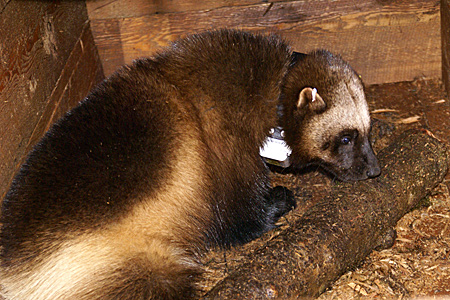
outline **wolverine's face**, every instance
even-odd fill
[[[365,97],[362,81],[353,69],[339,57],[321,49],[307,55],[294,66],[286,77],[286,81],[283,87],[283,100],[284,108],[283,123],[286,135],[285,140],[292,147],[291,161],[301,166],[314,164],[319,165],[342,181],[362,180],[380,175],[380,167],[368,139],[370,132],[371,125],[368,107]]]
[[[349,86],[343,83],[339,88],[334,90],[332,94],[328,93],[321,94],[315,89],[307,88],[302,91],[304,95],[299,96],[299,101],[307,104],[300,104],[302,110],[307,111],[302,120],[299,142],[294,148],[293,155],[298,155],[299,159],[296,161],[301,165],[318,165],[338,178],[343,181],[351,181],[362,180],[378,176],[380,172],[380,166],[369,141],[370,127],[371,129],[370,118],[363,90],[361,85],[355,85]]]
[[[373,151],[367,135],[357,129],[346,129],[333,136],[326,138],[322,145],[320,150],[317,154],[317,156],[312,158],[312,162],[318,164],[324,169],[336,176],[339,180],[346,181],[351,181],[362,180],[380,175],[380,169],[378,161]]]
[[[336,133],[331,135],[325,132],[324,134],[308,141],[306,137],[304,140],[304,145],[309,144],[308,155],[302,154],[303,159],[298,161],[299,165],[318,165],[341,181],[353,181],[362,180],[375,177],[380,174],[380,167],[377,159],[374,153],[368,137],[368,132],[364,132],[356,128],[349,128],[340,130]],[[329,132],[334,132],[332,128]]]
[[[333,105],[322,113],[311,115],[308,125],[311,135],[305,134],[305,139],[308,139],[314,151],[309,153],[312,161],[317,163],[343,181],[362,180],[378,176],[380,172],[379,164],[369,141],[369,137],[371,126],[370,117],[363,90],[362,85],[356,84],[350,86],[343,84],[333,94],[326,97],[328,102],[334,101]]]

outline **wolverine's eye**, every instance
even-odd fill
[[[350,136],[345,136],[341,138],[341,144],[346,145],[348,145],[351,141],[351,140]]]

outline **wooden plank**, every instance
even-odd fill
[[[35,127],[26,147],[26,152],[29,152],[32,148],[55,121],[61,117],[70,109],[86,96],[94,84],[99,82],[103,76],[100,59],[96,51],[96,48],[90,28],[89,23],[85,22],[83,30],[79,39],[75,45],[71,53],[49,98],[39,121]]]
[[[73,56],[77,59],[77,63],[72,70],[70,78],[65,85],[64,92],[61,97],[60,101],[47,125],[46,130],[57,120],[61,117],[68,111],[80,102],[80,100],[84,99],[90,90],[96,85],[104,79],[103,69],[102,68],[101,63],[89,24],[87,22],[85,28],[80,38],[79,43],[75,46]]]
[[[111,19],[106,21],[99,21],[91,20],[91,27],[105,73],[109,75],[114,71],[121,65],[125,64],[125,56],[123,52],[121,35],[120,28],[122,20],[118,19]]]
[[[123,18],[138,17],[148,15],[178,12],[199,11],[209,10],[229,6],[240,6],[264,3],[268,3],[269,1],[247,0],[237,0],[233,1],[229,0],[213,0],[209,1],[187,0],[173,0],[159,1],[137,0],[132,1],[126,0],[86,0],[89,15],[91,20],[100,19],[108,19]],[[279,0],[277,1],[270,1],[271,2],[283,2],[283,0]]]
[[[439,11],[433,6],[408,11],[384,11],[356,14],[350,17],[344,17],[328,20],[319,24],[313,24],[294,30],[285,30],[282,35],[289,39],[299,51],[307,51],[317,48],[324,47],[342,55],[362,76],[366,84],[373,84],[404,81],[411,81],[418,77],[441,77],[440,24]]]
[[[10,1],[1,12],[2,25],[0,29],[1,50],[0,55],[0,125],[2,129],[0,133],[0,197],[2,198],[24,157],[31,146],[30,140],[37,124],[43,121],[47,115],[46,110],[49,99],[71,54],[74,47],[79,39],[88,18],[84,2],[78,1],[65,1],[61,2],[43,1]]]
[[[441,0],[441,36],[442,58],[442,80],[445,86],[446,92],[447,92],[447,96],[450,95],[450,2],[447,0]]]
[[[441,56],[440,51],[440,27],[439,6],[434,0],[390,1],[385,6],[379,1],[372,0],[357,2],[349,0],[328,1],[324,0],[309,0],[259,4],[255,5],[222,7],[210,10],[145,16],[130,18],[105,20],[92,20],[94,34],[106,75],[111,74],[122,62],[127,63],[138,57],[149,56],[175,39],[192,32],[221,27],[239,28],[257,32],[276,32],[291,41],[295,51],[307,51],[317,48],[325,48],[342,54],[362,75],[367,84],[411,80],[419,76],[439,77],[440,73]],[[115,31],[103,29],[114,27]]]

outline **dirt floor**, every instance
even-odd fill
[[[434,191],[431,196],[423,201],[423,205],[404,216],[396,225],[397,238],[393,248],[373,252],[360,267],[345,274],[329,289],[319,297],[320,300],[339,299],[405,299],[430,297],[433,299],[450,298],[450,174]],[[422,78],[412,82],[368,86],[366,92],[373,120],[372,138],[375,152],[390,144],[394,138],[407,129],[421,127],[428,129],[438,138],[450,144],[450,104],[439,80]],[[290,221],[299,216],[319,199],[329,192],[333,180],[316,170],[309,170],[300,174],[273,172],[274,185],[283,185],[294,191],[298,205],[296,209],[280,220],[280,230],[288,225]],[[242,261],[242,253],[248,253],[276,234],[276,230],[254,242],[226,252],[213,252],[204,259],[207,271],[202,287],[205,291],[210,289],[215,283],[227,275],[228,271],[239,266]]]

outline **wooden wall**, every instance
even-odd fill
[[[102,66],[107,76],[111,74],[117,67],[138,57],[150,55],[173,40],[192,32],[223,27],[246,29],[255,32],[276,32],[290,40],[296,51],[306,51],[316,48],[326,48],[342,54],[360,73],[367,84],[411,80],[418,76],[441,77],[441,52],[439,0],[306,0],[296,1],[218,0],[205,1],[189,0],[99,0],[75,1],[44,1],[0,0],[0,197],[2,198],[13,177],[26,154],[43,134],[54,120],[84,97],[94,84],[103,77]]]
[[[449,0],[441,0],[441,36],[442,58],[442,80],[445,86],[446,92],[447,90],[447,95],[450,95],[450,4]]]
[[[339,53],[358,70],[367,84],[412,80],[418,76],[441,77],[441,54],[439,0],[312,0],[290,1],[222,0],[201,1],[193,0],[87,0],[88,11],[95,39],[106,75],[110,74],[119,66],[141,56],[148,56],[175,39],[189,33],[214,28],[226,27],[247,29],[256,32],[276,32],[290,40],[296,51],[306,51],[316,48],[325,48]]]
[[[93,83],[97,82],[104,76],[89,24],[85,3],[81,1],[56,2],[52,1],[14,1],[0,0],[0,151],[0,200],[4,197],[14,175],[25,156],[50,125],[55,120],[84,97],[90,89]]]

